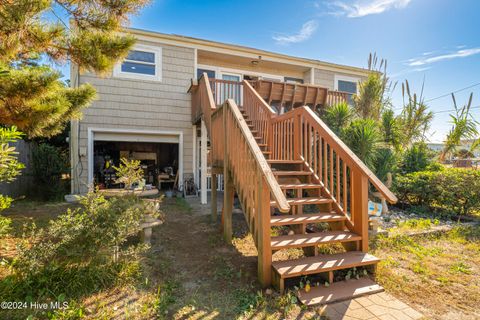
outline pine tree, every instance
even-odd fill
[[[62,74],[45,64],[45,60],[61,64],[70,61],[79,66],[80,70],[101,73],[107,73],[118,60],[126,56],[134,41],[133,37],[120,33],[121,29],[128,21],[129,16],[136,13],[147,4],[148,0],[0,0],[0,124],[4,126],[15,126],[29,137],[50,136],[59,133],[70,119],[80,117],[81,111],[95,98],[95,90],[88,83],[75,88],[70,88],[61,80]]]

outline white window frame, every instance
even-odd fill
[[[139,45],[141,44],[135,46],[130,50],[134,51],[135,50],[144,52],[153,53],[155,57],[155,75],[139,74],[141,73],[123,72],[121,69],[122,63],[124,62],[123,60],[115,65],[113,72],[113,77],[120,78],[132,79],[143,80],[158,81],[162,81],[162,47],[156,47],[145,45]]]
[[[335,74],[334,79],[334,90],[338,91],[338,82],[341,81],[345,81],[352,82],[356,83],[356,91],[357,95],[359,91],[359,86],[360,78],[348,76],[341,75]]]

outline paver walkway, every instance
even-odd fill
[[[423,319],[422,315],[411,307],[392,296],[384,292],[360,297],[355,299],[332,304],[324,306],[324,314],[331,320],[375,319],[388,320],[402,320]]]

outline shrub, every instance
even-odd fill
[[[70,298],[98,290],[112,285],[126,275],[130,278],[136,274],[131,270],[140,270],[131,263],[138,263],[138,256],[145,247],[141,244],[130,242],[130,237],[137,234],[141,229],[140,225],[145,214],[155,215],[156,211],[154,202],[145,202],[133,196],[107,199],[92,192],[82,200],[83,207],[75,210],[70,210],[56,219],[51,221],[47,228],[38,230],[33,229],[30,237],[20,245],[18,255],[12,264],[13,274],[0,282],[0,297],[7,298],[41,297],[46,296],[52,298],[61,294],[65,294]]]
[[[400,200],[411,205],[423,206],[435,211],[439,211],[449,214],[461,214],[466,215],[480,212],[480,171],[468,169],[450,168],[437,171],[422,171],[410,173],[403,176],[397,176],[395,187]]]
[[[8,235],[11,230],[11,226],[12,220],[8,218],[4,217],[0,215],[0,238],[5,236]]]
[[[378,150],[380,146],[381,139],[381,135],[378,129],[377,123],[373,120],[369,119],[356,119],[344,131],[343,138],[346,143],[352,150],[368,167],[373,168],[376,157],[377,159]]]
[[[45,143],[41,143],[32,152],[32,169],[34,178],[37,188],[38,195],[44,200],[60,200],[67,192],[67,184],[62,178],[62,174],[66,173],[68,169],[68,154],[59,148]]]
[[[430,150],[424,142],[420,142],[414,144],[408,149],[403,153],[400,165],[400,171],[404,173],[408,173],[427,170],[428,167],[434,164],[434,152]]]

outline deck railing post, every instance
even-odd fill
[[[362,237],[360,248],[361,252],[368,252],[368,177],[358,170],[352,170],[352,207],[353,225],[354,232]]]
[[[261,282],[262,287],[267,287],[271,285],[272,275],[272,257],[270,233],[270,196],[269,191],[263,179],[263,176],[259,169],[257,173],[258,178],[257,183],[255,212],[257,223],[257,239],[258,261],[258,273],[260,284]]]
[[[301,120],[301,115],[299,112],[294,118],[294,144],[293,148],[294,152],[294,159],[296,160],[300,160],[301,154],[301,141],[302,137]]]

